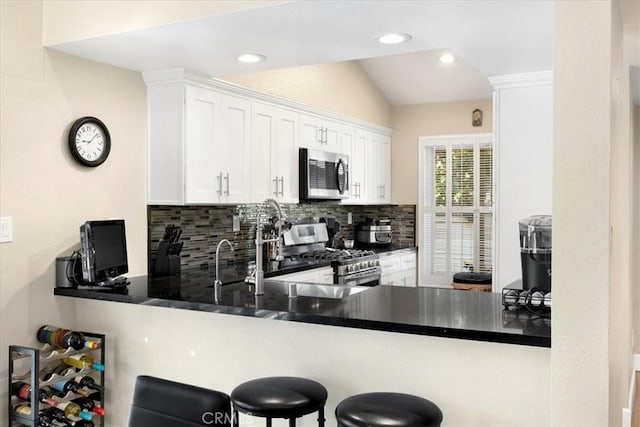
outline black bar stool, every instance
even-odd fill
[[[339,403],[335,411],[338,427],[439,427],[443,419],[442,411],[432,402],[417,396],[407,394],[378,392],[355,395],[345,399]]]
[[[320,383],[308,379],[293,377],[268,377],[248,381],[236,387],[231,394],[234,427],[238,427],[238,411],[248,415],[266,418],[266,427],[272,427],[272,418],[280,418],[289,419],[289,427],[296,427],[296,418],[318,411],[318,427],[324,427],[324,408],[327,398],[327,390]]]

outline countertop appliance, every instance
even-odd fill
[[[551,232],[552,224],[552,217],[549,215],[535,215],[524,219],[519,222],[519,226],[523,289],[527,290],[536,289],[548,292],[551,292],[551,266],[552,244]]]
[[[301,200],[317,199],[324,200],[337,200],[349,198],[348,161],[348,156],[341,154],[309,149],[305,148],[299,148],[299,195]]]
[[[334,284],[353,286],[378,286],[382,270],[379,264],[379,256],[372,251],[364,250],[339,250],[325,247],[325,244],[328,240],[326,223],[315,223],[313,224],[293,224],[290,230],[286,231],[283,235],[285,245],[284,250],[285,259],[290,263],[297,261],[305,262],[310,260],[331,262],[334,273]]]
[[[371,245],[388,245],[392,243],[392,238],[391,221],[388,219],[382,219],[374,220],[369,218],[366,220],[358,224],[356,228],[356,240],[360,243]]]

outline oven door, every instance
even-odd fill
[[[300,164],[300,198],[304,200],[309,199],[337,200],[349,198],[349,185],[348,156],[340,154],[308,149],[304,148],[300,148],[299,158]]]
[[[380,285],[381,271],[378,267],[374,270],[369,270],[361,272],[352,273],[345,275],[337,277],[337,284],[341,285],[350,286],[376,286]]]

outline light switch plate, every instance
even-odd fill
[[[5,216],[0,218],[0,243],[8,242],[12,242],[12,216]]]
[[[233,215],[233,232],[239,232],[240,230],[240,219],[239,215]]]
[[[352,212],[348,212],[347,215],[347,225],[351,225],[353,221],[352,220]]]

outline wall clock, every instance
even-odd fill
[[[76,161],[85,166],[90,167],[96,167],[103,163],[109,155],[111,144],[109,131],[104,123],[100,120],[94,117],[83,117],[73,122],[68,139],[70,152]]]

